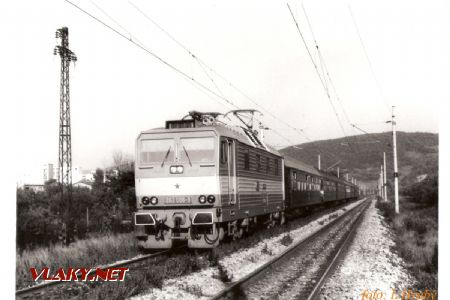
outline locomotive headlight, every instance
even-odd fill
[[[152,205],[156,205],[158,202],[158,198],[154,196],[150,198],[150,201]]]
[[[141,203],[144,205],[148,205],[150,203],[150,199],[148,197],[144,197],[141,199]]]
[[[183,166],[171,166],[169,169],[170,173],[173,174],[179,174],[183,173],[184,169]]]
[[[202,196],[198,196],[200,197],[198,198],[200,203],[202,204],[206,203],[207,198],[206,197],[205,195],[200,195]]]
[[[209,195],[207,198],[208,203],[212,204],[213,203],[215,202],[215,196],[213,195]]]

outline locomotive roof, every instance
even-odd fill
[[[265,148],[255,145],[245,133],[243,128],[239,126],[232,126],[224,124],[216,123],[215,124],[206,126],[204,125],[192,128],[178,128],[174,129],[158,128],[151,129],[141,132],[141,134],[150,133],[190,132],[211,130],[216,132],[220,136],[224,136],[232,138],[252,147],[253,147],[267,151],[278,156],[282,156],[276,149],[264,143],[263,144],[267,147]]]

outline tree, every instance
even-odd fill
[[[94,178],[93,188],[96,189],[101,187],[104,183],[104,171],[101,169],[97,168],[93,176]]]

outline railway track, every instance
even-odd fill
[[[69,284],[71,282],[63,281],[49,281],[29,287],[17,290],[16,293],[16,299],[34,299],[38,298],[53,299],[50,295],[52,294],[52,289],[56,290],[65,284]],[[109,268],[126,267],[130,267],[147,260],[158,257],[167,254],[174,250],[169,250],[165,250],[154,253],[144,255],[131,259],[114,263],[108,265],[98,266],[100,268]],[[61,294],[61,292],[58,293]]]
[[[267,299],[271,298],[284,299],[318,299],[321,287],[337,265],[337,263],[352,239],[365,211],[369,206],[372,199],[368,199],[345,213],[305,239],[296,243],[267,263],[241,279],[230,284],[224,289],[212,297],[212,299]]]

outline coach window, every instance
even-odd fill
[[[261,157],[258,153],[256,156],[257,167],[257,171],[260,171],[261,169]]]
[[[226,164],[227,163],[228,151],[228,144],[226,140],[222,140],[224,141],[221,141],[220,156],[220,161],[222,164]]]
[[[297,179],[297,174],[294,170],[293,175],[294,179]]]

